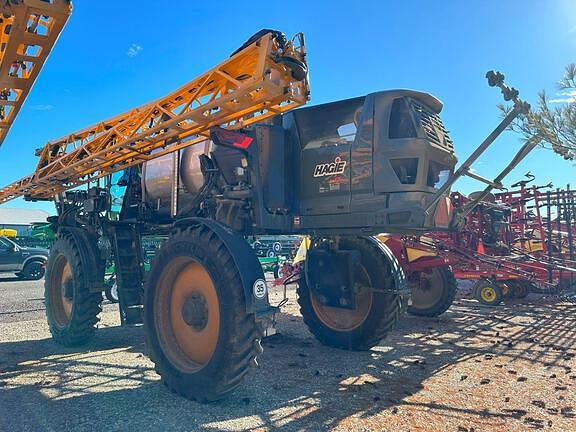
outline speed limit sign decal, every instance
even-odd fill
[[[258,279],[254,282],[253,289],[253,295],[258,299],[263,299],[266,295],[267,288],[266,283],[263,279]]]

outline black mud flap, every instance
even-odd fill
[[[359,251],[355,250],[337,250],[311,249],[307,252],[306,267],[305,273],[307,285],[312,291],[319,302],[326,306],[354,310],[356,307],[356,295],[355,283],[356,275],[361,259]]]
[[[241,281],[244,291],[247,312],[255,314],[257,319],[262,319],[276,312],[276,308],[270,306],[268,299],[268,289],[263,270],[261,265],[254,251],[242,236],[236,234],[223,224],[209,219],[199,218],[186,218],[178,221],[174,224],[175,227],[188,226],[205,226],[217,235],[224,244],[233,258],[235,264],[239,271]]]

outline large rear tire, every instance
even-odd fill
[[[164,384],[177,394],[202,402],[214,401],[223,397],[238,386],[261,351],[255,315],[246,311],[246,302],[238,268],[226,246],[214,232],[205,226],[177,228],[164,243],[154,259],[146,282],[144,320],[148,351]]]
[[[101,310],[102,296],[100,292],[96,293],[90,292],[91,281],[102,271],[103,282],[103,267],[98,259],[96,243],[87,235],[83,234],[77,229],[76,236],[68,231],[61,232],[52,247],[48,261],[45,280],[45,301],[47,318],[50,331],[54,340],[59,343],[66,346],[75,346],[86,343],[91,339],[94,334]]]
[[[341,238],[339,247],[344,250],[358,250],[361,255],[360,271],[356,282],[360,287],[356,295],[356,308],[352,310],[321,305],[307,285],[305,276],[300,279],[297,291],[300,309],[304,322],[313,335],[323,344],[343,349],[354,350],[367,350],[379,343],[398,322],[402,309],[402,300],[400,295],[389,291],[403,289],[405,284],[403,272],[396,258],[384,244],[380,246],[365,238]],[[376,290],[389,290],[385,292]]]
[[[408,308],[408,313],[418,316],[429,317],[436,317],[447,311],[454,301],[457,290],[457,282],[449,266],[432,268],[429,272],[419,272],[411,283],[412,303]]]

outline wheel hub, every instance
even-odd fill
[[[412,303],[413,307],[424,310],[435,307],[443,295],[444,289],[444,282],[442,275],[438,269],[433,269],[429,272],[421,272],[411,281],[410,285],[412,289]]]
[[[69,302],[73,301],[73,288],[74,288],[72,279],[67,279],[62,285],[62,295],[63,299]]]
[[[185,323],[193,328],[197,331],[203,330],[208,325],[208,310],[209,312],[208,304],[205,297],[200,293],[195,293],[188,297],[187,297],[182,306],[181,314]]]
[[[55,317],[56,322],[61,326],[66,326],[71,319],[74,299],[74,280],[71,267],[65,255],[59,254],[54,258],[53,269],[49,283],[51,304]]]
[[[484,300],[488,301],[492,301],[495,297],[495,293],[493,289],[489,287],[487,287],[482,290],[482,296]]]
[[[159,340],[163,351],[173,365],[183,372],[197,372],[209,362],[218,345],[220,328],[220,308],[217,290],[211,277],[205,267],[191,257],[181,256],[172,259],[170,263],[164,267],[159,282],[159,291],[154,314],[160,336]]]
[[[432,285],[430,279],[423,277],[422,277],[418,280],[417,285],[418,283],[417,287],[418,289],[424,292],[430,291],[432,289]]]

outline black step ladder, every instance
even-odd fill
[[[116,280],[118,287],[118,293],[121,322],[122,326],[137,326],[143,324],[143,279],[144,273],[142,251],[139,228],[133,224],[118,224],[113,227],[114,236],[113,240]]]

